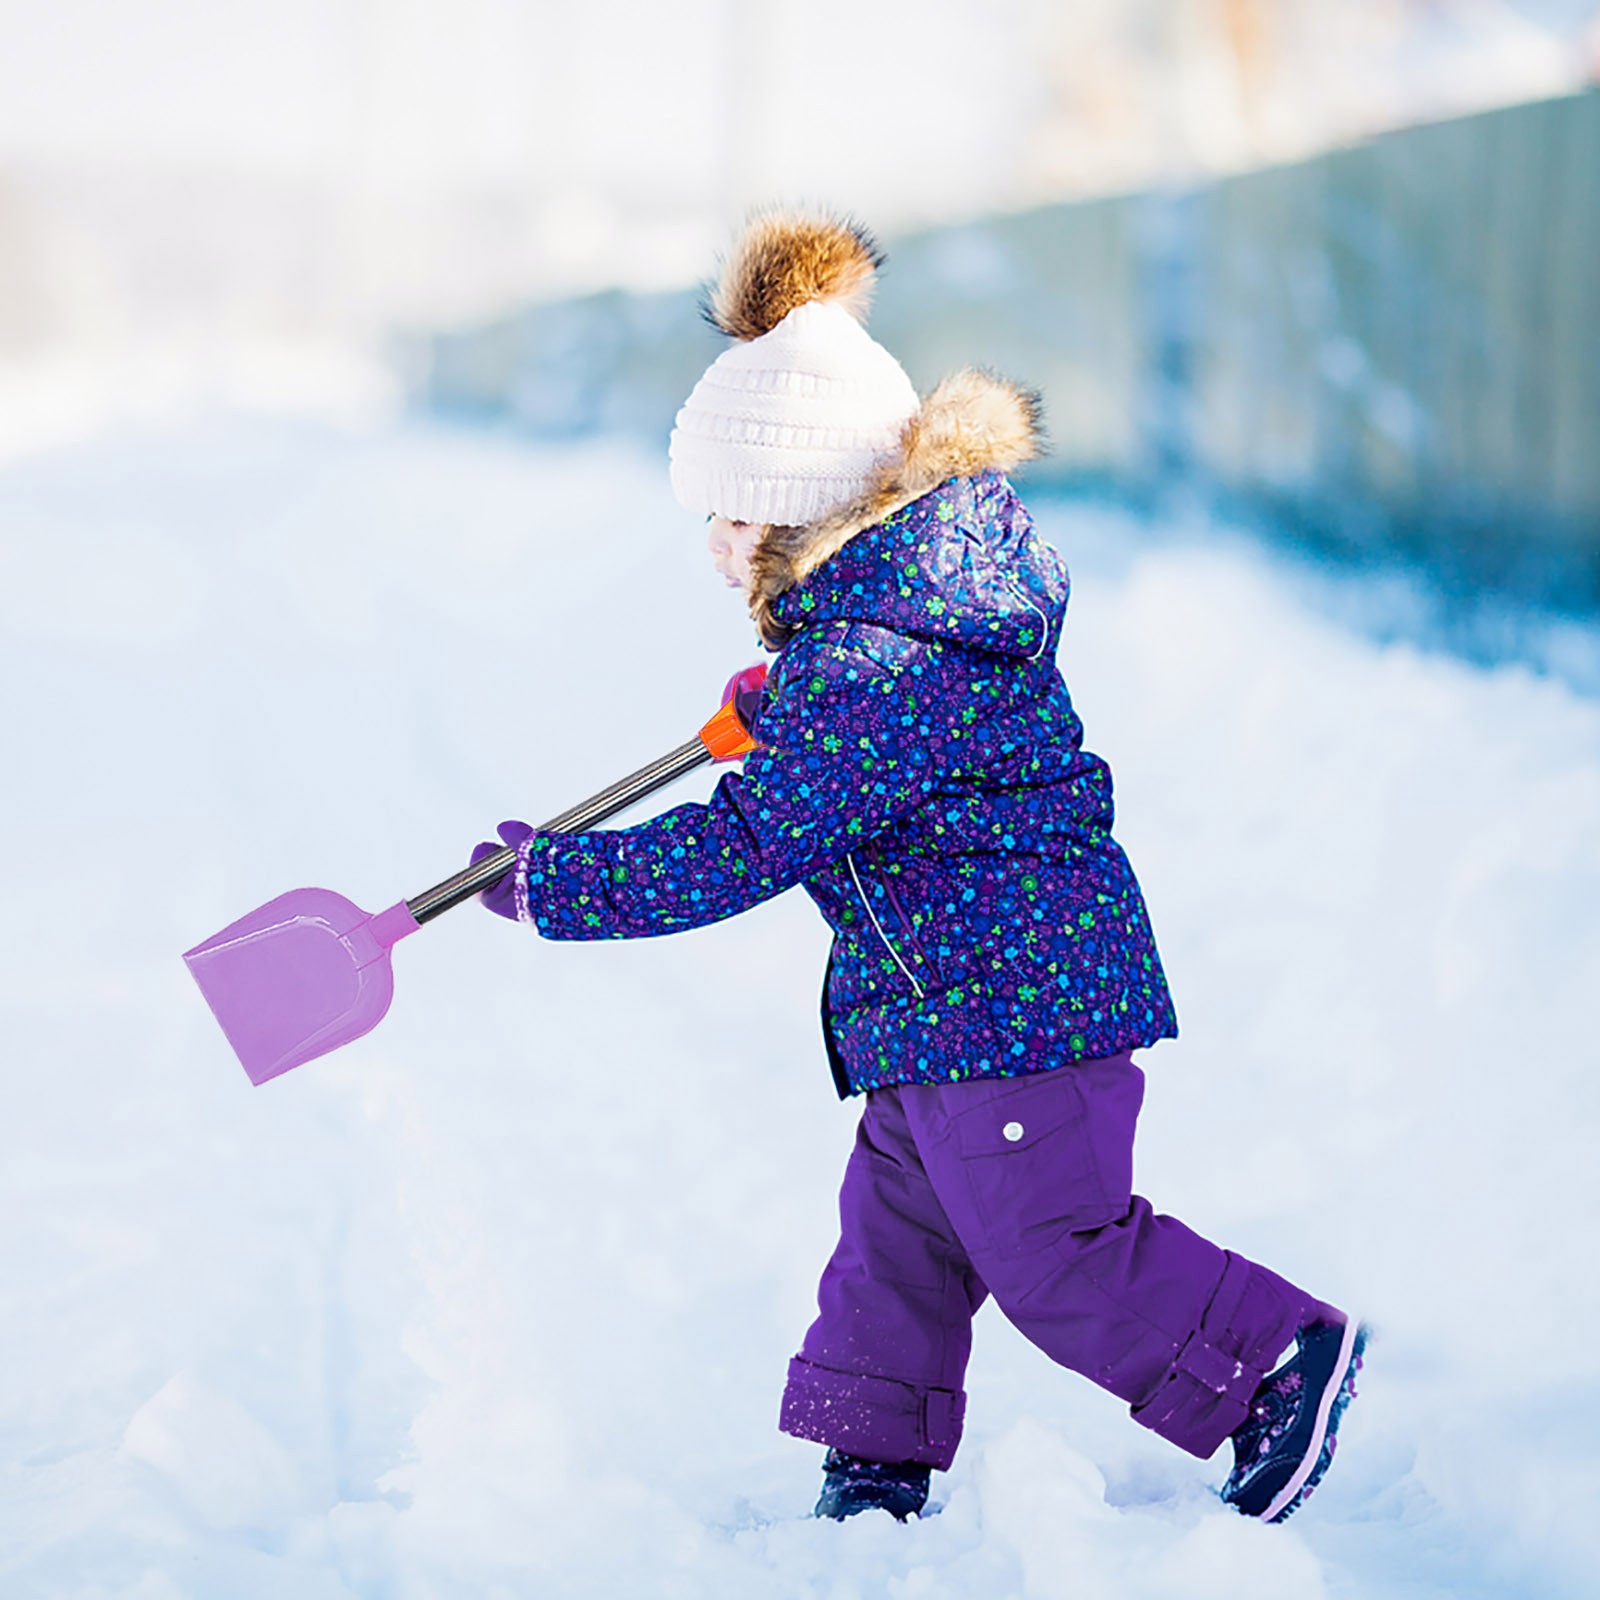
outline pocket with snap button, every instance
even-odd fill
[[[1017,1082],[1005,1079],[986,1100],[961,1112],[953,1120],[953,1131],[970,1208],[964,1231],[961,1218],[953,1217],[959,1232],[976,1231],[982,1247],[1009,1255],[1023,1255],[1070,1231],[1101,1226],[1127,1208],[1106,1193],[1086,1124],[1084,1100],[1070,1068],[1060,1068]]]

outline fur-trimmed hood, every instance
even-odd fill
[[[846,508],[811,526],[768,528],[751,556],[750,612],[768,648],[780,649],[793,630],[774,614],[774,602],[842,550],[851,539],[953,479],[989,472],[1008,473],[1042,452],[1039,398],[1034,393],[981,370],[963,369],[940,382],[903,429],[899,450],[879,464],[865,493]]]

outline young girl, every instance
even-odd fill
[[[709,301],[710,319],[735,341],[707,370],[679,414],[670,447],[672,485],[684,506],[707,517],[716,568],[743,591],[773,663],[753,732],[761,747],[702,804],[684,804],[636,828],[555,836],[504,824],[518,863],[485,900],[550,939],[634,938],[702,926],[802,884],[834,931],[822,1009],[824,1041],[839,1094],[863,1096],[863,1114],[840,1194],[841,1239],[821,1278],[818,1314],[789,1370],[779,1426],[828,1447],[818,1515],[839,1518],[876,1506],[903,1518],[923,1508],[931,1469],[949,1469],[961,1435],[972,1316],[988,1295],[1042,1351],[1127,1401],[1136,1420],[1201,1459],[1231,1439],[1235,1459],[1221,1495],[1244,1514],[1281,1521],[1311,1493],[1326,1469],[1365,1341],[1354,1319],[1261,1266],[1217,1246],[1131,1193],[1131,1150],[1145,1080],[1130,1053],[1177,1034],[1174,1012],[1135,875],[1112,835],[1112,775],[1090,752],[1056,663],[1069,580],[1004,476],[1038,449],[1035,398],[988,374],[959,372],[920,402],[902,368],[862,327],[879,251],[861,228],[824,217],[766,215],[737,244]]]

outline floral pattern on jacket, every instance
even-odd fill
[[[660,936],[724,918],[802,884],[835,932],[824,998],[825,1031],[841,1095],[890,1084],[1016,1075],[1137,1048],[1176,1034],[1175,1017],[1140,890],[1113,832],[1112,779],[1105,762],[1082,749],[1082,728],[1054,660],[1070,586],[1065,569],[1001,474],[955,478],[862,532],[776,602],[773,613],[792,632],[771,669],[754,733],[762,747],[718,783],[708,803],[683,804],[635,828],[537,837],[527,852],[526,911],[541,935],[562,940]]]

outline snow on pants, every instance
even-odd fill
[[[841,1238],[820,1282],[818,1316],[790,1368],[779,1420],[782,1431],[874,1460],[949,1468],[961,1436],[972,1317],[989,1294],[1026,1337],[1057,1362],[1089,1378],[1131,1405],[1133,1418],[1195,1456],[1208,1457],[1244,1419],[1254,1391],[1306,1321],[1343,1315],[1266,1269],[1209,1242],[1131,1193],[1133,1135],[1145,1085],[1142,1071],[1126,1054],[1021,1077],[870,1090],[840,1194]]]

